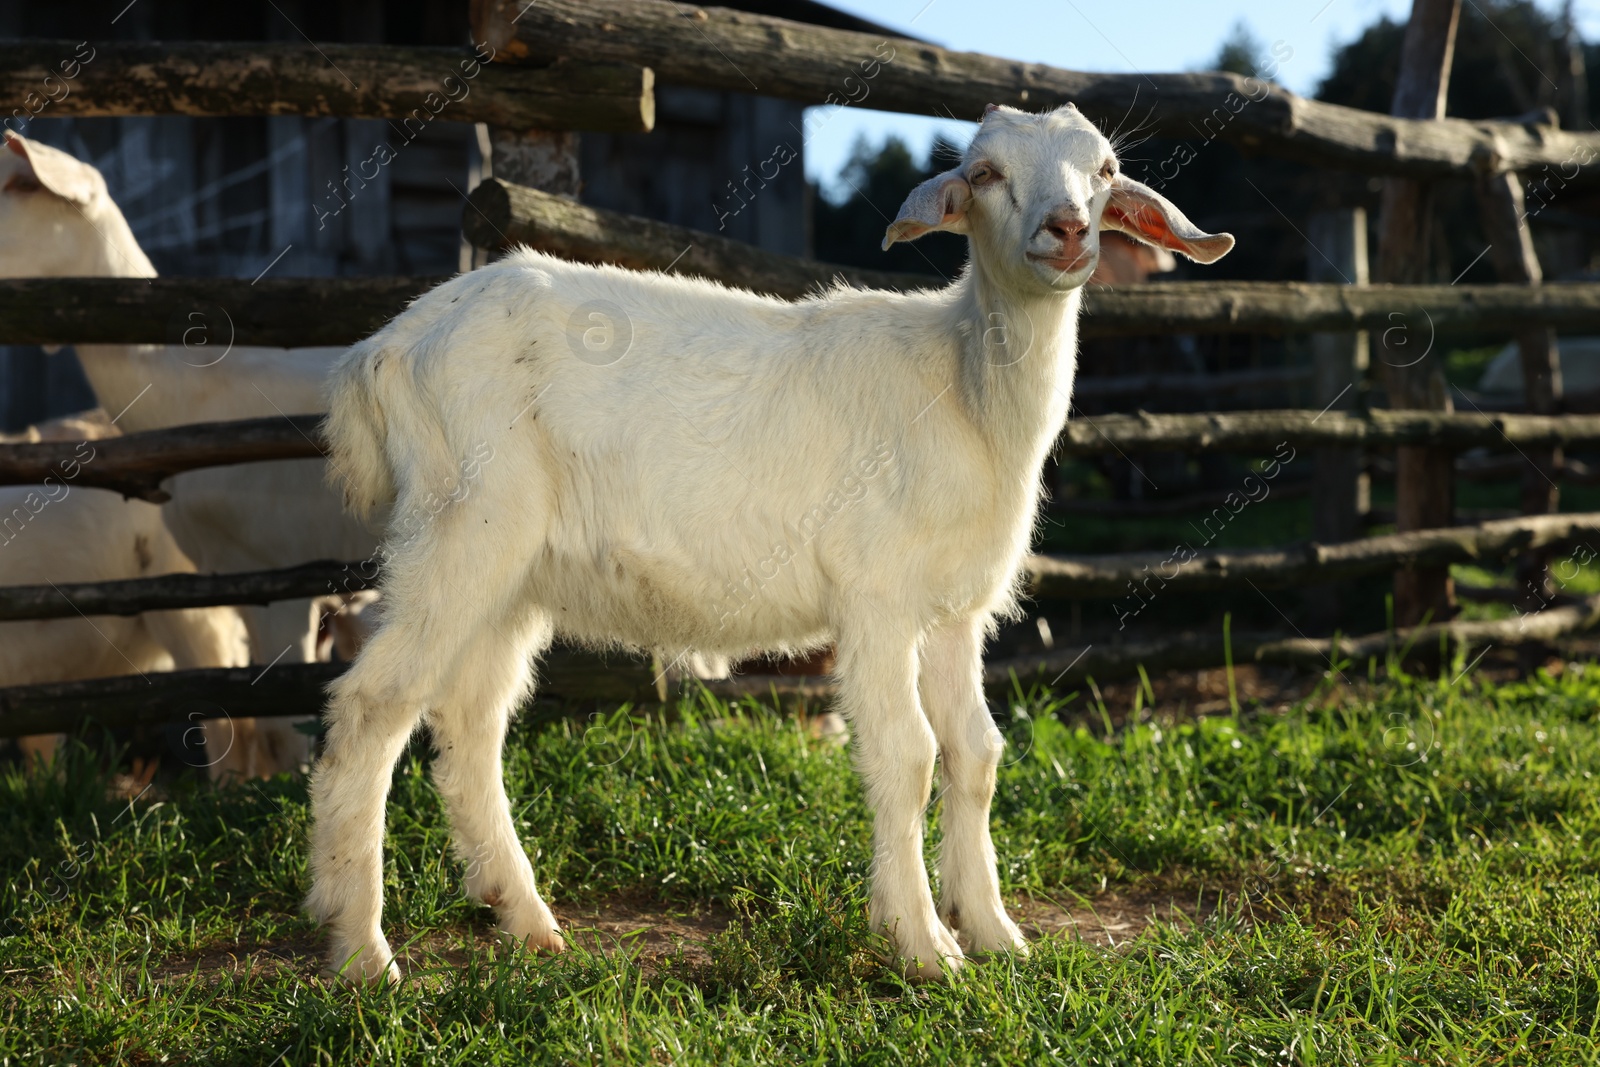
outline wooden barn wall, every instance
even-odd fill
[[[275,276],[450,274],[466,264],[459,234],[463,197],[482,168],[473,127],[436,120],[410,141],[383,120],[147,117],[77,119],[40,117],[23,132],[99,167],[141,244],[162,275],[254,277],[269,267]],[[658,94],[659,127],[653,135],[581,136],[582,201],[702,229],[796,256],[809,252],[809,188],[804,178],[802,106],[748,95],[664,88]],[[254,0],[223,4],[194,0],[60,4],[31,0],[0,0],[0,38],[69,38],[75,40],[300,40],[447,45],[467,42],[466,2]],[[50,356],[37,346],[0,346],[0,428],[10,430],[93,405],[93,397],[70,349]],[[353,197],[334,194],[345,165],[353,169],[384,141],[394,149],[394,160]],[[828,11],[812,3],[794,15]]]
[[[657,125],[651,134],[584,134],[580,139],[581,200],[594,205],[667,221],[749,243],[776,252],[797,256],[810,254],[810,188],[805,179],[803,153],[804,107],[792,102],[751,95],[659,86],[657,90]]]

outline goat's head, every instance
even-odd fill
[[[1097,265],[1101,229],[1116,229],[1138,240],[1209,264],[1227,253],[1235,242],[1230,234],[1205,234],[1159,193],[1121,174],[1112,144],[1071,103],[1040,115],[991,104],[960,165],[915,187],[886,233],[883,247],[936,230],[966,234],[983,269],[1006,283],[1029,289],[1068,290],[1083,285]]]
[[[57,276],[150,276],[156,273],[134,239],[98,170],[65,152],[7,131],[4,150],[0,152],[0,277]]]

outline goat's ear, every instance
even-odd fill
[[[1228,253],[1236,243],[1230,234],[1208,234],[1196,227],[1176,206],[1148,186],[1119,174],[1113,177],[1111,195],[1101,217],[1101,228],[1122,232],[1139,241],[1184,255],[1201,263],[1212,263]]]
[[[911,241],[933,230],[966,233],[966,213],[972,198],[971,187],[958,169],[952,169],[927,180],[913,189],[901,207],[896,218],[887,229],[882,248],[886,250],[897,241]]]
[[[94,197],[98,187],[95,170],[68,154],[52,147],[29,141],[7,129],[5,133],[6,147],[25,162],[27,169],[14,173],[6,187],[26,189],[33,185],[81,206],[87,205]]]

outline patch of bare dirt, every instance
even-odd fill
[[[277,978],[290,973],[305,979],[315,976],[321,964],[320,954],[324,947],[320,938],[308,935],[214,947],[168,960],[150,969],[151,977],[158,981],[177,981],[196,974],[204,981],[214,982],[223,978],[243,979],[248,977]]]
[[[637,953],[642,962],[654,962],[673,955],[681,948],[687,960],[696,964],[710,961],[706,945],[737,919],[733,912],[719,907],[700,905],[689,908],[665,909],[658,905],[644,905],[618,900],[587,908],[553,907],[569,944],[580,944],[592,951]]]
[[[676,907],[616,897],[595,905],[554,908],[568,943],[606,954],[625,952],[649,968],[681,952],[690,963],[709,962],[708,944],[737,918],[725,908],[700,905]],[[1198,902],[1191,896],[1145,891],[1127,894],[1112,892],[1072,902],[1028,897],[1011,903],[1011,913],[1029,938],[1064,937],[1115,950],[1139,937],[1153,922],[1198,921],[1216,909],[1216,894],[1208,894]],[[262,978],[270,980],[292,975],[308,981],[319,976],[325,944],[319,935],[303,935],[214,947],[166,961],[151,970],[156,981],[181,981],[195,974],[208,983],[226,979]],[[486,924],[434,932],[407,942],[399,931],[393,936],[402,970],[408,973],[462,965],[468,959],[464,938],[485,949],[496,943],[493,929]]]
[[[1203,894],[1197,901],[1194,895],[1163,894],[1154,890],[1129,893],[1110,892],[1073,902],[1036,898],[1025,898],[1010,904],[1010,913],[1030,940],[1045,937],[1061,937],[1109,948],[1119,948],[1141,935],[1152,923],[1199,922],[1215,911],[1218,901],[1216,893]]]
[[[1150,676],[1154,699],[1140,701],[1147,713],[1171,712],[1199,716],[1228,713],[1230,705],[1226,668],[1170,671]],[[1310,695],[1322,680],[1320,674],[1281,667],[1239,663],[1234,670],[1235,693],[1242,707],[1257,705],[1282,711]],[[1100,685],[1100,695],[1114,721],[1119,722],[1133,710],[1142,681],[1134,679]],[[1083,704],[1080,699],[1076,706],[1076,714],[1099,716],[1092,704]]]

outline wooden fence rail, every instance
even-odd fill
[[[1183,282],[1085,290],[1080,335],[1090,338],[1166,333],[1317,333],[1371,330],[1408,354],[1425,349],[1440,333],[1512,333],[1536,324],[1572,333],[1600,328],[1600,284],[1572,283],[1542,286],[1369,286],[1268,282]],[[490,250],[523,244],[566,259],[692,274],[786,298],[797,298],[843,278],[851,284],[905,290],[944,284],[932,276],[862,270],[780,255],[699,231],[587,205],[491,178],[475,188],[463,213],[463,232],[471,243]]]
[[[1090,677],[1105,681],[1135,676],[1141,666],[1149,671],[1219,667],[1230,657],[1235,664],[1273,664],[1320,670],[1332,670],[1335,656],[1361,670],[1368,659],[1409,648],[1432,651],[1442,638],[1457,647],[1542,645],[1591,628],[1600,620],[1600,596],[1507,620],[1460,622],[1331,639],[1286,638],[1275,634],[1238,633],[1226,644],[1219,634],[1177,634],[1136,641],[1064,647],[1045,654],[993,660],[985,664],[984,685],[990,697],[1003,702],[1017,684],[1075,685]],[[0,688],[0,738],[73,731],[90,722],[115,727],[278,715],[316,715],[323,709],[325,686],[345,669],[344,664],[295,664],[274,666],[177,672]],[[588,715],[596,702],[650,704],[659,700],[653,668],[639,657],[608,657],[558,648],[539,663],[539,694],[568,702],[565,714]],[[835,694],[831,679],[743,674],[726,680],[687,683],[685,688],[733,701],[744,697],[819,700]]]
[[[1220,633],[1165,634],[1145,641],[1060,648],[1049,653],[988,662],[985,666],[985,687],[993,697],[1009,692],[1012,674],[1025,684],[1034,681],[1075,683],[1087,677],[1103,680],[1132,677],[1141,665],[1149,672],[1220,667],[1230,658],[1236,664],[1282,665],[1315,670],[1331,670],[1337,656],[1364,675],[1367,660],[1409,648],[1430,654],[1442,638],[1455,648],[1493,646],[1504,648],[1545,644],[1593,628],[1600,619],[1600,596],[1504,620],[1454,622],[1359,635],[1325,638],[1285,637],[1277,634],[1237,633],[1226,643]]]
[[[1525,551],[1590,539],[1600,541],[1600,513],[1531,516],[1465,526],[1391,534],[1332,544],[1311,543],[1256,549],[1205,549],[1186,543],[1167,551],[1074,556],[1034,555],[1028,561],[1029,591],[1040,598],[1149,597],[1168,588],[1188,592],[1253,585],[1267,589],[1337,581],[1409,567],[1504,560]],[[1213,514],[1221,513],[1219,531],[1235,512],[1220,503]],[[1201,516],[1198,529],[1204,529],[1211,516]],[[1249,505],[1240,495],[1238,511]]]
[[[1323,446],[1392,447],[1411,444],[1433,444],[1459,451],[1482,446],[1492,449],[1538,445],[1585,446],[1600,442],[1600,415],[1545,416],[1409,410],[1356,412],[1293,410],[1270,410],[1224,413],[1107,415],[1069,419],[1056,448],[1062,455],[1093,455],[1112,451],[1257,452],[1272,455],[1287,446],[1291,455],[1277,455],[1282,462],[1293,462],[1300,448]]]
[[[443,278],[340,278],[244,280],[170,277],[149,279],[101,278],[0,279],[0,344],[120,343],[186,345],[214,361],[232,344],[277,347],[344,346],[368,336]],[[1182,333],[1307,333],[1363,330],[1404,332],[1408,346],[1448,334],[1508,336],[1533,325],[1547,324],[1563,333],[1600,332],[1600,282],[1551,283],[1536,287],[1509,285],[1352,286],[1293,282],[1182,282],[1085,291],[1080,337],[1093,338]],[[842,279],[850,282],[908,288],[940,283],[935,277],[870,272],[754,251],[724,261],[714,254],[692,260],[693,249],[676,268],[768,294],[795,297]],[[713,236],[686,230],[683,242],[637,266],[662,269],[687,248],[713,245]],[[600,215],[599,210],[570,204],[573,214]],[[597,251],[594,261],[610,261]]]
[[[26,40],[6,42],[0,52],[0,99],[13,102],[12,120],[40,113],[55,116],[181,115],[194,116],[325,116],[396,120],[391,147],[409,141],[430,121],[481,122],[508,128],[644,132],[654,126],[653,73],[628,62],[564,62],[545,67],[516,67],[479,60],[492,54],[488,49],[325,43],[309,47],[299,42],[190,42]]]
[[[1182,545],[1171,551],[1084,555],[1031,555],[1026,564],[1030,594],[1042,598],[1122,597],[1135,588],[1144,597],[1171,587],[1188,593],[1250,584],[1272,588],[1335,581],[1407,567],[1502,560],[1526,551],[1600,538],[1600,513],[1546,515],[1491,521],[1476,525],[1387,535],[1334,544],[1311,543],[1256,549],[1208,549]],[[110,582],[0,587],[0,621],[136,614],[143,611],[259,603],[371,589],[378,584],[378,564],[368,560],[345,563],[322,561],[282,569],[231,574],[176,574]]]
[[[94,277],[0,279],[0,344],[122,343],[175,345],[203,351],[203,363],[223,359],[230,344],[281,347],[345,346],[366,337],[404,309],[410,301],[446,279],[442,277],[261,278],[254,282],[245,279],[172,277],[143,279]]]
[[[272,570],[225,574],[172,574],[116,581],[0,587],[0,622],[102,615],[133,615],[141,612],[226,605],[265,604],[277,601],[353,592],[376,587],[377,567],[372,561],[352,562],[321,561]]]
[[[159,504],[170,498],[159,482],[172,475],[200,468],[282,459],[319,458],[324,455],[320,438],[321,414],[309,414],[187,425],[86,442],[48,442],[0,445],[0,485],[39,485],[38,503],[24,502],[28,515],[20,509],[0,519],[7,540],[52,500],[78,486],[108,489]]]
[[[1364,414],[1290,409],[1227,413],[1080,416],[1070,419],[1056,447],[1061,456],[1084,456],[1135,451],[1235,452],[1276,455],[1280,462],[1294,462],[1304,447],[1347,445],[1381,449],[1425,441],[1458,450],[1482,447],[1493,449],[1557,445],[1576,447],[1600,445],[1600,415],[1546,416],[1377,410]],[[85,443],[57,442],[0,445],[0,485],[78,485],[109,489],[158,503],[168,498],[158,484],[166,477],[192,469],[248,462],[323,457],[319,415],[305,414],[174,427]]]
[[[1117,126],[1131,113],[1143,130],[1187,140],[1216,138],[1317,166],[1423,178],[1459,176],[1473,172],[1558,168],[1565,181],[1600,172],[1600,133],[1570,133],[1531,123],[1408,120],[1305,99],[1262,79],[1226,74],[1088,74],[854,31],[828,28],[726,9],[605,0],[474,0],[474,39],[494,46],[500,59],[544,63],[562,59],[625,62],[651,67],[663,84],[757,93],[816,104],[839,103],[884,110],[977,119],[988,102],[1036,110],[1073,102],[1089,118]]]
[[[112,728],[218,719],[319,714],[325,701],[325,687],[347,668],[341,662],[185,671],[0,688],[0,738],[73,731],[90,721]],[[539,695],[570,702],[650,703],[659,702],[658,673],[644,658],[614,654],[607,657],[559,645],[539,661]],[[828,695],[832,690],[823,679],[761,675],[698,683],[719,697]]]

